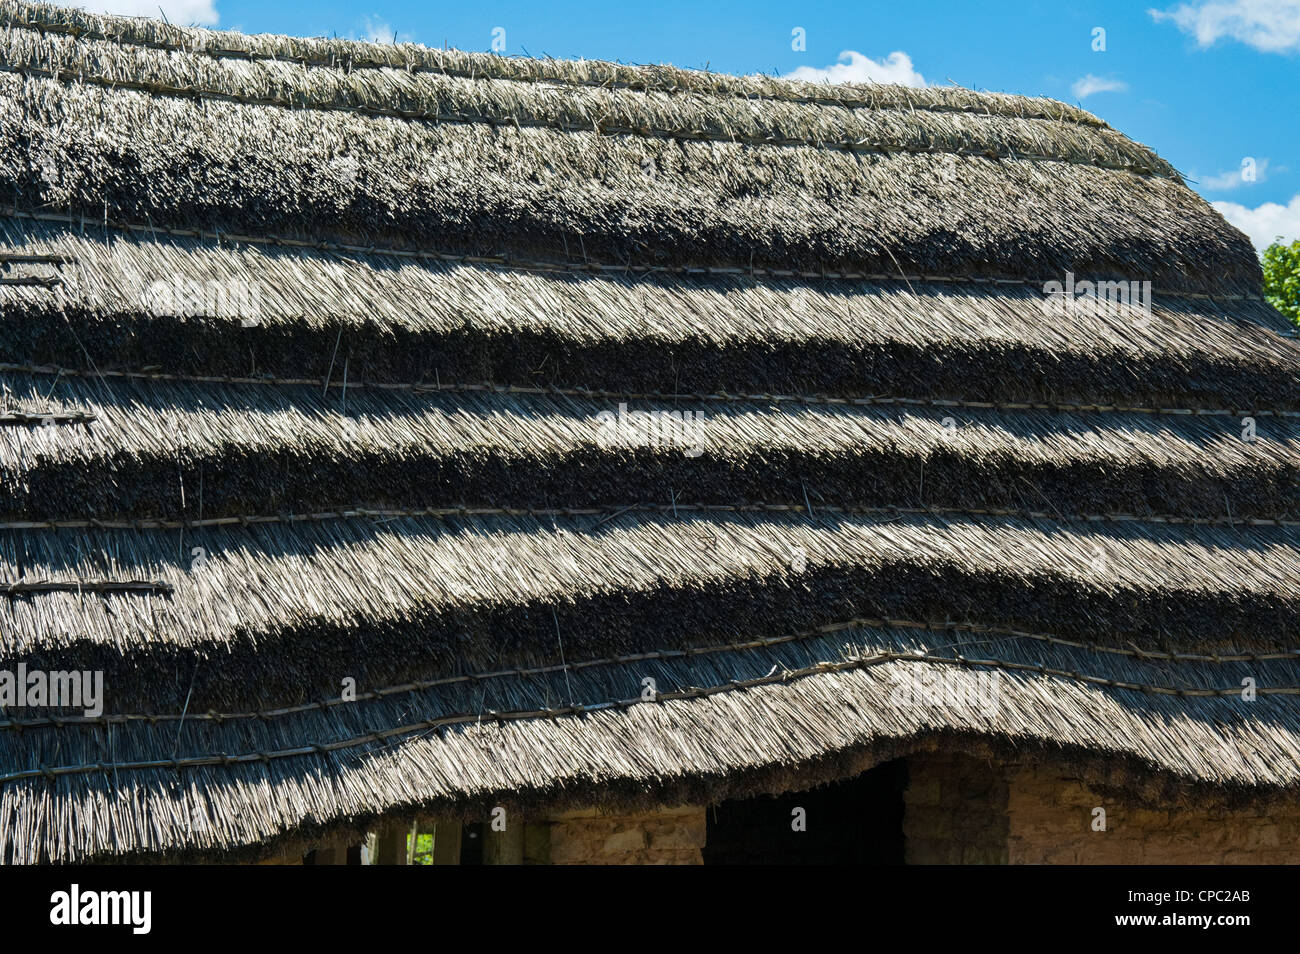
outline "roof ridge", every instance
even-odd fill
[[[1039,162],[1055,162],[1154,177],[1176,182],[1181,180],[1162,160],[1150,166],[1108,160],[1100,157],[1085,158],[1034,153],[984,145],[962,148],[888,144],[856,139],[829,140],[794,136],[764,136],[737,132],[717,133],[700,129],[623,125],[597,120],[590,124],[538,117],[492,116],[461,112],[414,111],[360,104],[351,105],[299,102],[287,97],[254,96],[193,85],[177,86],[143,80],[24,65],[0,64],[0,72],[65,82],[74,82],[184,99],[202,99],[300,111],[337,112],[416,121],[461,124],[482,124],[498,127],[554,129],[564,133],[583,132],[647,139],[726,143],[778,147],[802,146],[814,149],[861,154],[943,155]]]
[[[892,84],[840,84],[825,87],[804,81],[758,75],[740,76],[655,64],[636,66],[608,61],[525,58],[430,47],[415,43],[385,44],[368,41],[246,33],[173,25],[145,17],[148,27],[132,19],[9,0],[0,5],[0,18],[6,7],[34,16],[9,16],[9,25],[17,28],[221,59],[294,63],[301,66],[358,69],[393,69],[411,73],[426,72],[466,78],[651,92],[683,93],[856,109],[904,108],[935,112],[985,113],[1018,118],[1037,118],[1101,129],[1112,127],[1086,110],[1049,98],[941,87],[914,88]],[[279,54],[246,43],[246,47],[218,47],[197,41],[208,38],[239,37],[269,47],[288,44],[308,49],[334,44],[371,53],[373,59],[341,58],[341,51]],[[563,65],[607,72],[604,78],[564,74]],[[927,96],[949,95],[959,102],[920,102]],[[1041,106],[1037,111],[998,109],[1011,104]],[[101,25],[109,22],[121,24],[123,30],[112,33]],[[401,53],[397,59],[378,55],[390,51]],[[525,63],[536,71],[524,72]],[[185,44],[187,36],[196,42]]]

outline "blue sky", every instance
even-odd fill
[[[160,5],[171,21],[259,32],[347,36],[491,50],[494,29],[504,30],[505,53],[655,62],[735,73],[794,73],[817,79],[945,84],[1050,97],[1082,105],[1134,139],[1151,146],[1195,182],[1191,183],[1261,246],[1278,234],[1300,240],[1300,0],[1196,0],[1150,4],[1113,2],[888,2],[795,3],[767,1],[699,3],[670,0],[440,3],[405,0],[93,0],[71,6],[157,17]]]

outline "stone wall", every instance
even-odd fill
[[[553,864],[701,864],[706,834],[705,808],[692,806],[663,809],[650,813],[610,815],[591,810],[566,813],[544,820],[547,831],[547,860]]]
[[[1243,810],[1167,810],[1100,796],[1065,772],[1046,764],[1013,766],[1010,779],[1008,855],[1011,863],[1122,864],[1255,864],[1300,862],[1300,812],[1295,807],[1275,805]],[[1105,810],[1105,831],[1093,830],[1096,808]]]
[[[960,756],[930,755],[909,759],[909,786],[905,794],[905,856],[908,863],[1117,864],[1181,864],[1300,863],[1300,807],[1272,805],[1246,809],[1165,809],[1136,800],[1100,796],[1063,767],[1047,763],[996,763]],[[1095,829],[1098,807],[1105,810],[1105,830]]]
[[[907,864],[999,864],[1007,862],[1008,819],[1007,814],[1008,785],[1003,768],[962,756],[931,755],[908,760],[908,786],[904,794],[904,857]]]
[[[1300,806],[1277,803],[1244,809],[1170,809],[1119,796],[1101,796],[1059,764],[1023,761],[1000,762],[960,755],[926,754],[907,759],[903,797],[903,859],[910,864],[1180,864],[1300,863]],[[705,806],[687,806],[637,813],[609,814],[592,809],[515,821],[507,832],[495,833],[481,825],[483,864],[702,864],[708,831]],[[346,864],[346,845],[319,847],[310,864]],[[845,838],[878,838],[883,833],[867,827],[835,827]],[[783,861],[789,851],[773,850],[769,856],[739,859],[743,863]],[[460,838],[447,840],[451,853],[436,864],[458,864]],[[302,855],[286,852],[263,863],[300,864]],[[812,816],[819,822],[837,817],[825,806]],[[789,808],[779,799],[774,804],[784,826]],[[447,835],[461,835],[460,821],[447,822]],[[1097,827],[1097,808],[1105,810],[1105,829]],[[869,815],[881,825],[878,805]],[[804,794],[794,800],[807,805],[810,795]]]

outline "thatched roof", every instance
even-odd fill
[[[1041,753],[1136,792],[1231,798],[1290,797],[1300,790],[1300,347],[1263,300],[1255,252],[1158,157],[1081,110],[1051,101],[949,89],[837,87],[592,62],[539,61],[345,41],[242,36],[0,0],[0,385],[0,669],[103,670],[105,712],[10,707],[0,724],[0,857],[14,862],[249,852],[398,814],[713,798],[811,784],[923,746]],[[1078,280],[1152,282],[1152,309],[1087,300],[1053,312],[1042,289],[1068,272]]]

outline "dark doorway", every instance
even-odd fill
[[[480,823],[472,823],[463,825],[459,865],[484,865],[484,836],[485,826]]]
[[[803,792],[724,802],[708,809],[706,846],[703,850],[704,864],[902,864],[904,855],[903,824],[903,795],[907,782],[906,762],[900,759],[878,766],[857,777]],[[803,809],[804,831],[795,830],[796,809]]]

